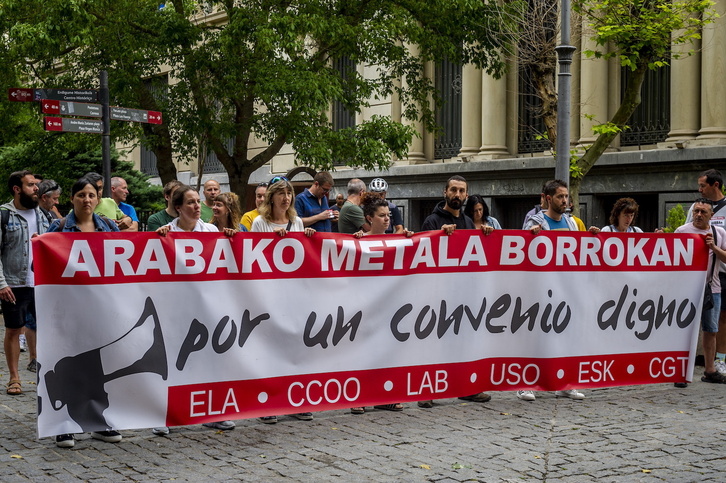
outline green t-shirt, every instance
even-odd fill
[[[121,220],[125,216],[116,203],[112,198],[100,198],[99,203],[94,211],[97,214],[102,215],[112,220]]]
[[[212,208],[208,207],[202,200],[201,205],[201,215],[200,220],[206,223],[212,222],[211,221],[213,217],[213,213]]]
[[[147,231],[154,231],[163,226],[168,224],[176,218],[168,214],[166,210],[160,210],[162,211],[150,215],[147,221]]]

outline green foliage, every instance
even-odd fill
[[[669,210],[667,215],[666,222],[666,227],[664,227],[664,232],[669,233],[673,233],[676,228],[685,224],[686,220],[686,215],[684,209],[680,203]]]
[[[424,76],[424,63],[446,58],[454,62],[471,63],[499,76],[506,66],[497,53],[504,48],[502,31],[513,26],[516,15],[505,15],[515,4],[466,0],[370,0],[362,3],[345,0],[251,0],[242,2],[177,0],[163,3],[155,0],[6,0],[0,5],[0,44],[12,38],[0,52],[0,66],[47,87],[96,87],[99,68],[108,70],[112,104],[164,111],[164,126],[116,124],[111,128],[116,140],[138,139],[156,153],[163,182],[174,173],[173,159],[195,160],[202,139],[225,167],[234,190],[239,193],[249,174],[275,156],[285,144],[295,149],[298,163],[320,168],[331,168],[334,161],[345,160],[349,165],[385,169],[394,157],[404,157],[414,134],[409,121],[421,121],[428,130],[436,129],[433,102],[436,98],[431,80]],[[401,119],[370,118],[347,130],[336,133],[327,115],[333,102],[341,103],[350,113],[360,113],[394,96],[402,102]],[[166,72],[172,81],[163,89],[151,89],[148,79]],[[348,59],[358,67],[342,75],[335,66],[336,59]],[[214,22],[203,20],[214,12]]]
[[[622,66],[635,70],[644,63],[649,69],[656,69],[668,64],[666,60],[671,57],[671,46],[688,43],[695,39],[700,39],[700,33],[703,26],[711,22],[716,14],[710,9],[715,3],[711,0],[653,0],[643,1],[621,0],[575,0],[572,4],[574,11],[587,17],[589,27],[594,30],[593,40],[604,49],[584,51],[589,57],[618,58]]]

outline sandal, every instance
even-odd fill
[[[377,405],[373,407],[376,409],[392,411],[402,411],[404,408],[402,404],[398,403],[393,403],[395,404]]]
[[[19,380],[11,380],[7,383],[6,390],[7,394],[12,395],[18,395],[22,394],[22,390],[21,381]]]
[[[351,408],[351,413],[354,414],[364,414],[365,412],[365,411],[364,407],[355,407]]]

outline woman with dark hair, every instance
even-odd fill
[[[219,232],[218,228],[212,224],[201,221],[201,203],[199,194],[195,189],[187,185],[183,185],[176,189],[172,197],[172,206],[179,216],[168,224],[163,226],[155,231],[164,237],[169,231],[178,232],[182,231],[191,232]]]
[[[84,176],[74,183],[71,189],[71,200],[73,207],[72,211],[64,218],[54,220],[50,226],[47,232],[118,232],[119,230],[115,222],[107,218],[96,215],[94,211],[99,201],[99,194],[96,184]],[[122,436],[119,432],[112,430],[91,432],[92,438],[114,443],[122,441]],[[72,448],[75,444],[74,434],[62,434],[56,436],[56,446],[63,448]]]
[[[71,200],[73,207],[72,211],[64,218],[54,220],[49,228],[48,232],[102,232],[119,231],[115,222],[109,219],[98,215],[94,211],[99,202],[99,194],[96,184],[92,182],[89,178],[83,177],[74,183],[71,189]]]
[[[632,225],[637,216],[639,207],[637,203],[633,198],[618,198],[613,207],[609,219],[610,225],[603,227],[601,232],[619,232],[642,233],[641,229]]]
[[[242,214],[239,202],[239,198],[235,193],[229,192],[225,192],[216,196],[212,206],[213,216],[211,223],[226,234],[230,236],[239,231],[248,231],[246,227],[240,223]]]
[[[391,218],[389,205],[387,201],[377,193],[367,192],[363,194],[362,203],[362,207],[364,214],[365,220],[370,226],[370,230],[367,232],[360,230],[353,235],[357,238],[372,235],[386,235],[386,231],[390,225]],[[373,408],[382,410],[395,411],[400,411],[404,409],[403,405],[399,403],[377,405]],[[354,407],[350,409],[352,414],[365,414],[365,407]],[[404,234],[407,238],[414,234],[411,230],[404,229]]]
[[[474,223],[476,229],[479,229],[483,226],[490,226],[496,229],[501,229],[499,222],[494,218],[490,216],[489,207],[481,195],[474,194],[469,196],[463,213],[470,218],[471,218]]]

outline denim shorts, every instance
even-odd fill
[[[721,305],[721,293],[713,293],[714,308],[702,312],[701,321],[701,327],[704,332],[714,333],[718,332],[718,322]]]

